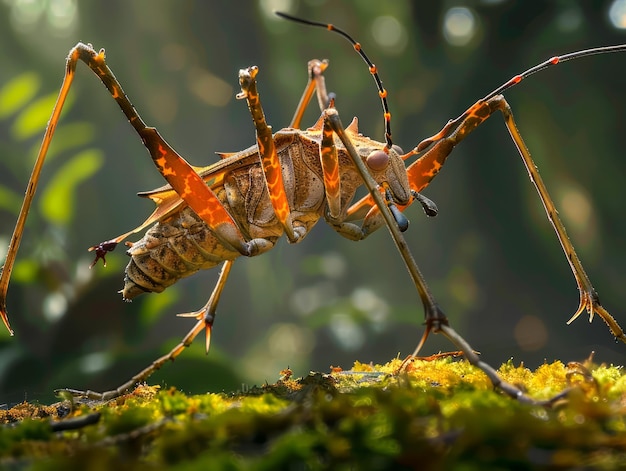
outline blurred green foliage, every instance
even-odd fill
[[[12,80],[5,84],[0,92],[0,117],[5,118],[16,112],[26,105],[36,94],[41,85],[39,77],[33,73],[25,72]]]
[[[380,140],[383,122],[378,96],[365,66],[345,41],[329,33],[277,20],[270,12],[277,4],[267,1],[248,3],[157,0],[115,3],[70,1],[62,11],[53,9],[54,2],[3,2],[0,13],[0,246],[7,246],[28,176],[63,75],[63,58],[79,39],[106,48],[108,62],[147,124],[154,125],[178,151],[196,166],[215,161],[214,151],[239,151],[255,142],[247,107],[234,99],[238,68],[259,65],[259,86],[268,121],[276,130],[288,123],[306,81],[306,62],[313,57],[330,59],[327,79],[345,123],[356,114],[362,133]],[[97,79],[80,63],[70,103],[66,106],[30,217],[9,293],[8,306],[16,338],[0,333],[0,402],[18,402],[26,396],[48,398],[55,387],[106,389],[116,386],[179,341],[191,324],[173,315],[203,306],[217,273],[199,274],[161,293],[123,304],[119,295],[126,258],[121,248],[90,272],[86,248],[138,225],[153,208],[133,193],[163,184],[138,139]],[[532,365],[547,359],[580,360],[596,349],[598,360],[623,363],[624,347],[614,344],[602,322],[564,324],[577,307],[577,292],[566,262],[502,123],[495,116],[457,149],[442,173],[425,192],[440,208],[439,217],[428,221],[417,208],[408,212],[413,224],[406,234],[414,254],[451,322],[489,362],[500,363],[512,356]],[[205,358],[200,341],[152,379],[192,391],[234,389],[243,381],[259,383],[287,364],[297,372],[409,353],[421,335],[422,306],[385,230],[358,244],[342,239],[322,223],[297,247],[281,242],[270,254],[236,263],[220,305],[209,356]],[[394,141],[407,150],[439,129],[475,101],[517,73],[557,53],[624,42],[626,35],[609,23],[607,13],[613,2],[566,2],[460,1],[456,2],[364,1],[286,2],[294,14],[339,25],[359,40],[378,67],[390,98]],[[605,306],[624,324],[626,268],[622,242],[626,229],[621,206],[626,165],[621,157],[622,105],[625,101],[623,56],[584,58],[535,75],[507,93],[521,129]],[[472,39],[463,46],[451,44],[442,32],[451,6],[468,7],[475,21]],[[426,345],[431,352],[451,347],[436,337]],[[314,123],[319,112],[312,106],[304,121]]]

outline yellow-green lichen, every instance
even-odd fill
[[[524,388],[528,395],[542,400],[568,388],[568,397],[549,408],[522,404],[494,390],[483,373],[465,361],[445,356],[405,363],[397,358],[384,365],[356,364],[347,372],[335,367],[330,374],[313,373],[297,380],[285,369],[277,382],[231,394],[186,395],[176,390],[142,386],[132,393],[105,404],[60,403],[49,406],[22,405],[0,413],[0,460],[2,465],[38,469],[279,469],[289,467],[312,469],[493,469],[564,468],[578,465],[613,470],[626,456],[626,383],[621,367],[599,366],[589,362],[564,365],[560,362],[545,364],[533,371],[509,361],[498,369],[504,380]],[[64,424],[77,425],[63,431]]]

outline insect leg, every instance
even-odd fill
[[[26,193],[8,250],[6,259],[0,278],[0,316],[8,330],[12,333],[8,320],[6,305],[6,298],[10,277],[22,236],[26,219],[38,182],[40,173],[61,112],[75,75],[77,62],[81,60],[97,75],[108,90],[142,140],[158,170],[178,194],[214,231],[217,237],[226,244],[231,246],[241,254],[250,256],[261,253],[272,247],[272,243],[259,239],[250,242],[246,241],[231,216],[205,182],[196,172],[158,133],[155,129],[146,125],[125,94],[120,84],[106,64],[104,49],[97,52],[89,45],[78,43],[68,54],[64,79],[41,145],[27,188]],[[114,240],[95,247],[96,259],[101,258],[117,244]]]
[[[503,115],[506,126],[521,156],[530,178],[536,189],[542,202],[548,218],[556,233],[577,283],[580,297],[579,306],[577,310],[567,323],[573,322],[585,309],[589,315],[589,322],[593,320],[594,313],[599,315],[608,326],[615,337],[626,344],[626,336],[618,323],[601,304],[597,292],[593,287],[587,274],[568,236],[564,225],[559,217],[558,212],[537,169],[516,125],[510,106],[502,95],[492,98],[497,102],[499,109]]]
[[[422,301],[424,308],[427,327],[427,332],[439,330],[440,325],[448,323],[446,316],[438,306],[423,277],[404,238],[393,214],[378,185],[372,177],[353,145],[340,120],[339,115],[335,108],[329,108],[324,111],[325,121],[342,142],[346,150],[352,159],[372,198],[378,208],[407,267]]]
[[[334,133],[330,125],[329,121],[325,119],[322,128],[322,137],[320,151],[320,156],[322,167],[325,191],[328,208],[328,212],[326,219],[336,230],[340,231],[334,221],[341,217],[344,208],[341,207],[341,181],[339,171],[339,162],[336,147],[334,143]]]
[[[327,108],[329,104],[329,100],[325,84],[323,73],[328,66],[328,60],[322,61],[315,59],[308,62],[308,82],[293,117],[289,127],[299,129],[301,128],[301,122],[305,111],[312,97],[314,92],[316,92],[320,109],[322,111]]]
[[[274,143],[271,126],[267,124],[261,104],[255,78],[258,72],[256,65],[239,71],[239,79],[241,91],[236,98],[246,100],[256,129],[258,151],[261,162],[270,199],[274,212],[281,223],[290,242],[295,242],[306,234],[306,227],[294,225],[291,215],[291,211],[283,180],[281,164]]]
[[[76,62],[71,53],[67,59],[65,76],[43,138],[27,187],[16,225],[13,232],[0,278],[0,315],[8,331],[13,335],[13,331],[10,326],[6,306],[6,298],[11,274],[20,244],[27,216],[38,184],[40,173],[44,163],[47,152],[64,104],[75,75]]]
[[[507,127],[528,172],[530,179],[536,188],[549,220],[553,227],[565,254],[579,289],[580,301],[578,309],[568,322],[569,324],[585,310],[589,313],[591,322],[594,313],[599,315],[609,327],[614,337],[626,343],[626,335],[617,322],[600,303],[599,298],[588,277],[560,218],[553,202],[515,123],[510,106],[502,95],[495,95],[477,102],[458,118],[449,122],[437,135],[423,141],[405,157],[416,154],[427,148],[429,149],[415,162],[408,167],[407,171],[412,189],[418,191],[430,183],[442,167],[446,159],[456,145],[478,126],[498,110],[502,113]]]
[[[480,359],[476,353],[462,337],[448,325],[441,325],[439,331],[444,335],[458,348],[462,351],[469,363],[481,369],[487,376],[494,386],[509,396],[521,402],[534,405],[549,406],[569,395],[570,389],[566,389],[546,400],[535,400],[527,395],[520,389],[516,386],[503,380],[498,374],[495,369]]]
[[[179,314],[180,317],[192,317],[198,320],[193,327],[185,336],[180,343],[175,346],[170,352],[154,361],[149,366],[115,389],[101,393],[89,390],[85,391],[70,389],[62,389],[54,392],[66,392],[76,397],[84,397],[95,400],[106,401],[113,399],[122,395],[139,383],[144,381],[163,366],[166,362],[175,360],[182,352],[187,347],[191,345],[196,336],[205,330],[205,347],[208,354],[212,327],[215,318],[217,306],[226,282],[228,278],[233,261],[226,261],[223,265],[216,285],[207,303],[199,310],[191,313]]]

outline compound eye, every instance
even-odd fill
[[[397,154],[401,156],[404,155],[403,149],[399,146],[395,144],[392,147],[392,148]]]
[[[377,150],[372,152],[367,156],[366,161],[367,166],[373,171],[379,172],[385,170],[389,163],[389,155],[381,150]]]

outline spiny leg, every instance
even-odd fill
[[[303,236],[303,227],[294,226],[291,216],[291,211],[283,180],[282,168],[274,142],[271,127],[267,124],[261,104],[255,78],[258,72],[256,65],[239,71],[239,80],[242,91],[237,95],[237,99],[246,99],[256,130],[258,151],[261,162],[270,199],[274,212],[281,223],[290,242],[295,242]]]
[[[372,177],[353,145],[342,124],[336,109],[328,108],[324,113],[329,126],[342,142],[346,150],[352,159],[360,174],[367,189],[379,210],[405,263],[422,301],[428,329],[438,330],[440,325],[448,323],[446,316],[437,304],[417,265],[387,202],[382,195],[380,187]]]
[[[69,92],[74,77],[76,61],[71,61],[68,55],[65,75],[59,93],[56,103],[54,107],[39,150],[27,187],[16,225],[9,246],[5,262],[2,268],[2,273],[0,277],[0,315],[8,331],[13,335],[13,331],[10,326],[6,306],[6,298],[11,274],[20,244],[27,216],[38,185],[41,170],[65,101]]]
[[[423,141],[415,148],[403,156],[405,160],[412,156],[424,153],[406,169],[412,191],[418,192],[427,186],[442,168],[453,149],[468,135],[498,110],[502,113],[508,130],[521,156],[530,178],[536,188],[549,220],[553,227],[565,254],[576,281],[580,296],[579,306],[573,316],[568,321],[568,325],[585,310],[589,313],[590,322],[594,314],[598,314],[608,326],[614,337],[626,343],[626,335],[617,321],[601,304],[597,293],[591,283],[559,216],[554,203],[518,130],[510,107],[503,96],[490,94],[487,99],[479,100],[457,119],[451,121],[437,134]],[[349,213],[368,210],[369,214],[375,214],[378,210],[369,194],[351,207]],[[370,231],[376,230],[383,222],[373,216]],[[399,209],[403,211],[408,207],[399,205]],[[511,84],[519,83],[512,79]],[[548,62],[553,65],[554,60]]]
[[[329,125],[339,137],[358,169],[370,194],[383,217],[390,233],[410,274],[424,306],[426,329],[420,346],[424,343],[430,332],[442,333],[462,352],[469,362],[483,371],[488,377],[494,386],[511,397],[522,402],[539,405],[549,405],[567,395],[568,391],[564,391],[545,401],[538,401],[530,397],[515,385],[503,381],[494,368],[482,361],[471,347],[454,329],[450,327],[447,318],[436,302],[408,247],[406,242],[387,203],[381,194],[380,190],[357,153],[342,125],[338,114],[334,108],[330,108],[324,112]]]
[[[54,392],[66,392],[76,397],[84,397],[95,400],[103,401],[107,401],[123,395],[137,384],[144,381],[162,367],[166,362],[175,360],[182,352],[185,348],[190,346],[197,335],[205,330],[205,347],[207,354],[210,346],[211,332],[215,317],[217,306],[230,272],[233,261],[226,261],[223,265],[216,285],[208,301],[202,308],[195,312],[180,314],[177,316],[184,317],[192,317],[197,319],[197,323],[185,336],[170,352],[154,361],[146,368],[115,389],[101,393],[89,390],[85,391],[73,389],[61,389]]]
[[[523,140],[514,120],[511,108],[504,98],[493,97],[498,102],[508,130],[523,160],[531,180],[536,188],[548,217],[556,233],[576,281],[579,290],[580,298],[578,309],[566,323],[571,324],[584,310],[588,311],[590,323],[593,319],[594,313],[599,315],[609,327],[615,337],[626,344],[626,335],[614,317],[601,305],[599,297],[590,280],[578,256],[562,222],[555,206]]]
[[[97,52],[90,46],[79,43],[70,52],[68,59],[68,67],[75,69],[77,60],[82,60],[97,75],[108,90],[142,140],[158,170],[185,203],[194,210],[203,221],[212,228],[215,234],[223,241],[244,255],[248,255],[256,248],[249,246],[230,215],[215,195],[191,165],[176,152],[159,134],[155,128],[149,127],[145,124],[127,97],[119,83],[110,69],[106,64],[104,49]]]
[[[329,100],[323,73],[328,66],[328,61],[324,60],[322,61],[315,59],[308,62],[308,82],[297,107],[289,127],[299,129],[301,129],[301,124],[304,113],[313,96],[313,93],[317,93],[318,103],[321,112],[329,106]]]
[[[569,238],[552,200],[515,123],[511,109],[501,93],[518,84],[525,78],[546,68],[571,60],[593,55],[614,53],[626,51],[626,45],[618,45],[584,50],[553,57],[515,76],[480,100],[457,118],[448,122],[440,132],[429,138],[424,140],[414,149],[406,155],[417,154],[433,145],[426,153],[410,166],[408,171],[410,180],[415,183],[416,189],[426,186],[438,172],[455,145],[497,110],[502,112],[506,126],[523,160],[531,180],[536,188],[547,215],[558,237],[578,286],[580,297],[579,307],[567,323],[573,322],[583,311],[587,310],[590,322],[597,313],[609,327],[614,337],[626,343],[626,334],[614,318],[600,303],[598,295],[593,287]]]
[[[465,340],[453,329],[449,325],[445,324],[440,326],[438,331],[448,338],[458,349],[462,351],[469,363],[475,366],[484,372],[495,387],[499,389],[509,396],[521,402],[534,405],[549,406],[566,397],[569,393],[571,389],[566,389],[546,400],[536,400],[527,395],[518,387],[505,381],[500,377],[495,369],[485,362],[480,359],[477,354]]]
[[[478,101],[457,119],[449,122],[440,133],[423,141],[405,157],[416,154],[427,148],[425,153],[407,169],[412,188],[418,191],[429,183],[437,174],[456,145],[498,110],[502,113],[506,125],[524,163],[530,179],[536,188],[550,222],[562,247],[574,276],[580,293],[580,301],[578,309],[568,322],[569,324],[585,310],[589,313],[591,322],[594,313],[598,314],[609,327],[614,337],[626,343],[626,334],[617,322],[600,303],[599,298],[589,279],[561,220],[554,204],[515,123],[511,109],[502,95],[491,96],[487,99]]]
[[[341,182],[338,156],[336,147],[334,143],[334,135],[329,123],[325,118],[322,129],[322,137],[320,151],[320,160],[322,165],[322,169],[328,212],[327,220],[333,221],[341,217],[343,210],[341,207]],[[331,102],[330,107],[334,106]]]
[[[255,255],[269,249],[272,245],[266,246],[263,240],[246,241],[232,218],[215,195],[191,165],[184,160],[158,133],[155,129],[146,125],[125,94],[120,84],[106,64],[104,49],[97,52],[89,45],[78,43],[68,54],[64,79],[51,115],[27,188],[25,196],[11,240],[0,278],[0,316],[9,332],[13,334],[9,324],[6,306],[6,298],[10,277],[20,244],[26,220],[36,189],[43,164],[64,104],[73,81],[78,60],[82,61],[97,75],[108,90],[142,140],[158,170],[182,199],[211,227],[218,238],[244,255]],[[96,247],[96,261],[115,247],[116,243],[112,240],[111,243]]]

